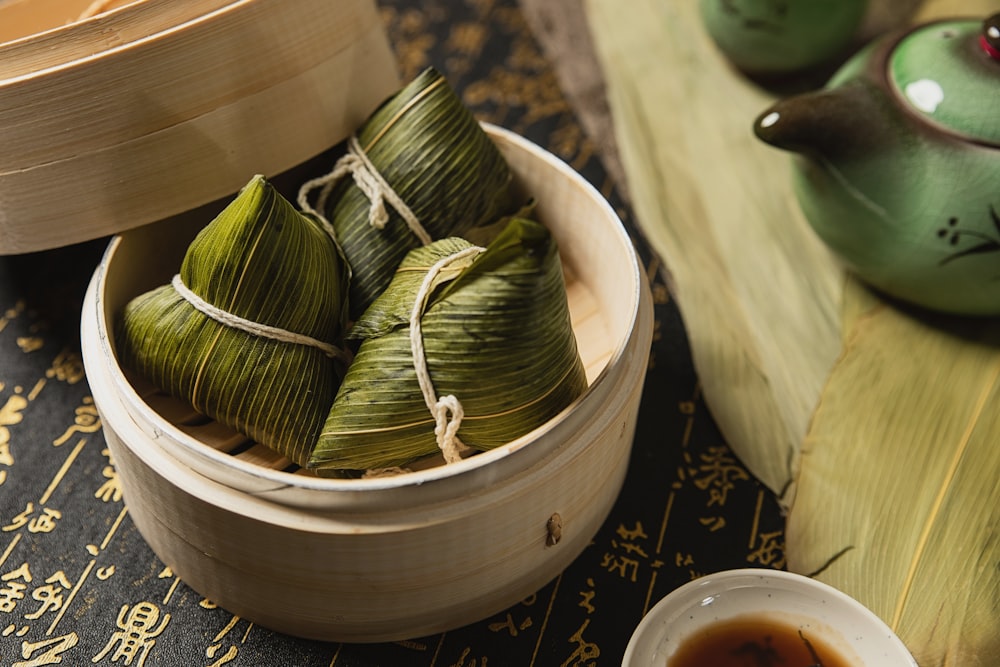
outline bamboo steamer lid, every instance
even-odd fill
[[[272,176],[303,162],[341,141],[399,86],[394,57],[372,0],[197,0],[181,3],[163,0],[112,3],[110,10],[62,25],[47,17],[70,16],[89,5],[78,0],[16,0],[0,4],[0,54],[5,65],[0,80],[0,249],[0,254],[16,254],[56,247],[116,233],[192,209],[236,192],[254,172]]]
[[[184,2],[160,0],[6,0],[0,3],[0,54],[3,58],[5,78],[27,75],[52,67],[63,65],[174,27],[230,4],[233,0],[188,0]]]
[[[185,241],[211,213],[191,214],[117,235],[93,277],[83,309],[82,338],[84,363],[133,521],[151,547],[189,586],[230,611],[270,629],[320,640],[361,642],[399,640],[452,629],[500,611],[537,590],[567,567],[590,543],[618,496],[627,471],[653,331],[653,307],[649,287],[628,235],[611,206],[573,169],[542,149],[503,129],[485,126],[524,192],[536,196],[538,219],[549,228],[560,249],[573,328],[590,385],[583,395],[556,417],[514,441],[463,460],[390,477],[333,480],[285,470],[286,463],[261,445],[232,448],[232,433],[214,422],[184,417],[192,410],[162,395],[151,394],[128,376],[115,357],[114,317],[128,299],[169,277],[185,250]]]

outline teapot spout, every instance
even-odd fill
[[[779,101],[758,116],[754,124],[754,132],[759,139],[775,147],[811,157],[834,159],[869,151],[873,148],[871,141],[878,141],[877,118],[883,115],[875,108],[878,104],[871,88],[859,82],[853,82],[842,86],[798,95]]]

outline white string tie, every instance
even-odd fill
[[[441,259],[428,270],[418,290],[410,318],[410,335],[411,351],[419,385],[421,389],[425,402],[435,421],[435,435],[437,444],[443,455],[446,463],[452,463],[462,460],[461,451],[466,447],[457,436],[464,414],[464,409],[456,396],[452,395],[437,397],[428,370],[423,342],[421,320],[425,308],[436,276],[447,266],[464,258],[482,253],[486,249],[476,246],[472,246]]]
[[[334,236],[333,227],[321,213],[334,186],[344,177],[351,174],[357,186],[370,202],[368,222],[375,229],[383,230],[389,219],[386,202],[401,216],[414,235],[426,246],[433,240],[409,207],[382,176],[363,150],[356,136],[352,134],[348,140],[346,153],[335,163],[334,167],[329,173],[312,179],[303,184],[299,191],[297,201],[300,209],[319,218],[328,234]],[[317,188],[321,189],[314,209],[308,200],[308,195]]]
[[[171,284],[176,291],[181,296],[197,310],[217,322],[225,326],[251,334],[281,342],[310,346],[319,349],[330,358],[339,359],[345,359],[345,353],[335,346],[309,336],[245,319],[241,317],[219,308],[204,300],[185,285],[179,274],[174,274]]]

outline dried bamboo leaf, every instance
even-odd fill
[[[170,283],[133,299],[120,315],[117,332],[118,350],[124,366],[143,376],[168,393],[186,401],[205,414],[303,464],[319,432],[339,381],[338,363],[325,352],[310,345],[280,341],[224,325],[195,308]],[[207,303],[246,320],[307,336],[329,344],[339,343],[345,320],[346,271],[333,243],[316,222],[298,212],[261,176],[250,181],[224,210],[202,230],[189,247],[178,273],[183,284]]]
[[[794,478],[799,447],[831,366],[840,352],[845,273],[805,222],[791,189],[790,157],[760,144],[749,130],[755,117],[781,94],[765,89],[736,72],[718,51],[702,27],[696,3],[637,0],[624,12],[615,0],[587,0],[584,4],[605,79],[617,139],[637,220],[654,250],[662,257],[689,336],[694,361],[707,402],[728,443],[757,478],[781,496],[785,507],[794,502]],[[927,20],[945,15],[981,11],[998,0],[937,0],[926,2],[914,18],[914,0],[893,0],[892,4],[873,3],[865,24],[866,36],[910,20]]]
[[[995,665],[1000,651],[1000,548],[996,528],[1000,523],[1000,441],[1000,325],[995,321],[949,319],[905,312],[882,304],[856,319],[843,354],[834,368],[803,447],[797,492],[786,530],[786,551],[789,569],[806,573],[819,571],[818,577],[860,600],[879,615],[900,635],[922,667]]]
[[[421,320],[427,365],[437,396],[455,395],[465,410],[457,436],[467,445],[481,450],[499,446],[537,427],[568,406],[587,386],[571,325],[560,261],[554,240],[541,224],[515,218],[482,253],[440,274]],[[363,340],[331,409],[310,464],[321,474],[334,474],[334,470],[394,467],[438,451],[434,422],[419,385],[410,343],[410,316],[419,286],[434,263],[472,245],[459,238],[448,238],[414,250],[403,261],[388,288],[353,326],[351,337]]]
[[[923,0],[913,20],[916,23],[958,16],[985,17],[1000,10],[1000,4],[995,0]]]
[[[852,333],[855,326],[859,320],[883,304],[881,297],[854,275],[849,273],[845,278],[841,322],[842,338],[845,342]]]
[[[993,665],[999,655],[995,526],[998,489],[995,438],[996,324],[980,322],[937,330],[906,318],[853,278],[843,276],[815,246],[792,195],[787,161],[761,154],[744,133],[746,119],[771,96],[738,76],[714,55],[696,19],[693,3],[639,2],[623,13],[609,0],[587,0],[586,7],[604,69],[619,142],[640,225],[670,270],[708,403],[732,447],[763,482],[779,493],[796,480],[800,447],[802,458],[797,493],[783,496],[791,511],[785,544],[790,569],[813,573],[862,600],[894,625],[924,667]],[[927,2],[914,21],[970,11],[966,3],[955,0]],[[834,354],[847,347],[824,388]],[[996,0],[975,0],[975,6],[995,5]],[[815,404],[821,406],[805,438]]]
[[[502,155],[440,73],[430,67],[375,111],[356,133],[359,145],[381,176],[411,211],[432,240],[462,235],[471,228],[492,223],[517,209],[509,190],[511,175]],[[395,269],[407,252],[422,243],[393,206],[387,206],[388,220],[381,230],[369,223],[372,202],[353,179],[342,179],[327,198],[324,215],[330,220],[353,272],[350,290],[351,316],[358,317],[387,286]]]
[[[728,443],[760,480],[790,503],[796,455],[829,369],[840,350],[839,313],[843,272],[806,223],[791,192],[789,157],[761,144],[751,133],[752,119],[775,98],[734,71],[719,53],[701,25],[697,3],[638,0],[625,12],[615,0],[587,0],[586,7],[597,50],[603,64],[618,143],[639,225],[663,261],[684,320],[705,398]]]

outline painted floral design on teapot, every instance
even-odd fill
[[[985,20],[952,20],[930,23],[881,37],[848,61],[822,90],[783,99],[758,116],[753,130],[766,143],[800,154],[793,169],[794,187],[801,208],[818,235],[862,278],[889,295],[926,307],[952,313],[985,315],[1000,314],[1000,113],[1000,17],[1000,13]]]

